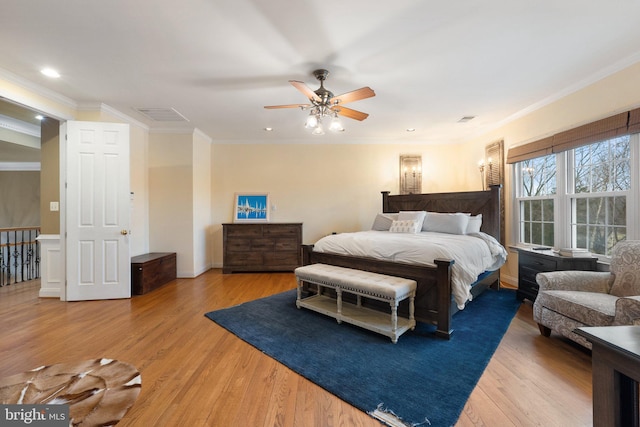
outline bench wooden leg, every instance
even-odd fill
[[[391,331],[393,335],[392,337],[392,341],[393,343],[397,343],[398,338],[397,333],[397,329],[398,321],[397,314],[398,302],[394,299],[390,302],[391,308]]]
[[[410,296],[409,307],[409,319],[413,325],[410,330],[415,330],[415,316],[414,318],[415,310],[414,304],[415,296],[413,295]]]
[[[336,291],[337,299],[337,315],[336,319],[339,324],[342,323],[342,290],[338,287],[334,290]]]
[[[301,280],[297,280],[297,294],[296,305],[299,310],[301,308],[300,303],[301,300],[302,286],[303,285]]]

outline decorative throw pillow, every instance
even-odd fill
[[[469,221],[469,215],[462,213],[447,213],[427,212],[423,225],[422,230],[427,231],[454,234],[465,234],[467,230],[467,226]]]
[[[420,226],[421,227],[422,227],[425,217],[427,213],[426,211],[400,211],[398,215],[398,220],[415,220],[419,222]]]
[[[388,232],[397,233],[408,233],[415,234],[419,232],[421,228],[421,223],[417,220],[394,220]]]
[[[482,222],[482,214],[479,214],[475,216],[470,216],[469,219],[466,231],[466,234],[479,233],[481,228]]]
[[[372,225],[371,229],[377,231],[389,231],[393,221],[398,219],[398,213],[378,213]]]

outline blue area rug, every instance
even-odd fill
[[[333,319],[305,309],[296,309],[296,290],[289,291],[229,308],[207,313],[206,316],[242,339],[343,400],[379,419],[380,415],[399,418],[406,425],[450,426],[455,424],[466,402],[508,327],[520,304],[511,290],[488,290],[475,299],[462,311],[453,316],[452,325],[454,332],[449,341],[433,336],[435,326],[419,323],[414,331],[407,331],[395,345],[388,338],[348,324],[339,324]]]

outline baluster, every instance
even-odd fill
[[[40,260],[40,249],[39,242],[35,239],[38,237],[40,229],[37,227],[27,227],[23,228],[18,228],[0,229],[0,287],[40,278],[40,272],[39,268]]]

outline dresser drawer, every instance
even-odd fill
[[[262,264],[263,258],[262,253],[247,251],[249,252],[226,253],[225,255],[224,262],[225,266],[236,266],[234,267],[243,266],[258,265]]]
[[[263,259],[265,265],[273,267],[278,266],[285,266],[298,265],[299,257],[298,252],[294,251],[288,252],[275,252],[265,253]]]
[[[298,239],[294,238],[279,238],[281,239],[276,239],[275,244],[275,249],[278,251],[293,251],[300,250],[300,244],[298,243]]]
[[[549,270],[542,270],[534,269],[528,266],[521,266],[519,270],[519,280],[527,281],[536,283],[536,275],[541,272],[547,271],[551,271]]]
[[[522,260],[521,265],[530,269],[538,272],[547,271],[555,271],[557,268],[557,260],[538,257],[525,256]]]
[[[262,237],[263,231],[263,226],[258,224],[243,224],[240,226],[234,226],[228,227],[224,230],[228,237],[239,238],[249,238]]]
[[[251,240],[250,245],[250,249],[253,251],[272,251],[276,249],[276,243],[275,239],[271,238],[257,238]]]
[[[289,235],[295,237],[300,234],[300,227],[296,225],[282,224],[273,224],[264,228],[263,232],[264,236],[275,236],[280,237]]]

